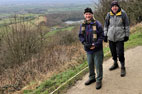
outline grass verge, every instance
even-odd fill
[[[87,67],[87,63],[86,62],[76,67],[69,69],[66,71],[59,74],[56,74],[48,80],[42,83],[41,84],[41,85],[36,88],[38,89],[32,90],[24,90],[24,94],[48,94],[55,90],[57,88],[66,81],[75,75],[81,70]],[[79,78],[81,77],[86,73],[88,71],[84,71],[82,74],[82,76],[80,75],[80,77],[79,77],[77,77],[74,81],[70,81],[70,82],[69,86],[71,83],[74,83],[76,79],[81,79]],[[64,85],[63,87],[61,87],[63,90]],[[57,91],[56,94],[58,94]]]

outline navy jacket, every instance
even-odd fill
[[[96,26],[97,40],[95,43],[94,41],[95,49],[91,50],[92,49],[85,48],[85,45],[84,47],[86,52],[87,50],[87,53],[92,53],[103,49],[103,44],[102,44],[104,37],[104,32],[102,26],[100,22],[96,20]],[[82,33],[81,29],[82,25],[80,25],[79,40],[80,38],[81,43],[86,42],[90,44],[93,44],[93,40],[92,42],[93,38],[93,29],[91,25],[92,24],[94,23],[92,22],[89,24],[87,24],[85,30],[86,34],[82,34],[81,31]]]

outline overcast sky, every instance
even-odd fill
[[[72,3],[76,3],[77,4],[82,3],[86,4],[84,3],[92,3],[94,1],[98,1],[96,0],[0,0],[0,4],[12,4],[17,3],[15,4],[20,3],[69,3],[67,4]]]

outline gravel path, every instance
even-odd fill
[[[85,75],[82,80],[80,80],[73,86],[68,90],[66,94],[142,94],[142,46],[138,46],[138,47],[128,50],[125,52],[126,66],[126,71],[127,73],[125,77],[120,77],[120,67],[117,69],[113,71],[110,71],[108,70],[110,66],[111,66],[113,62],[112,59],[110,59],[104,62],[103,66],[104,68],[104,75],[102,88],[100,90],[96,90],[96,84],[94,83],[88,86],[83,85],[88,78],[89,73]],[[120,63],[119,64],[120,66]]]

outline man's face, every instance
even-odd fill
[[[114,13],[118,13],[117,12],[119,8],[118,6],[114,5],[115,6],[111,6],[113,7],[111,8]]]
[[[84,14],[84,16],[87,21],[91,20],[91,19],[93,16],[93,14],[92,14],[88,12]]]

